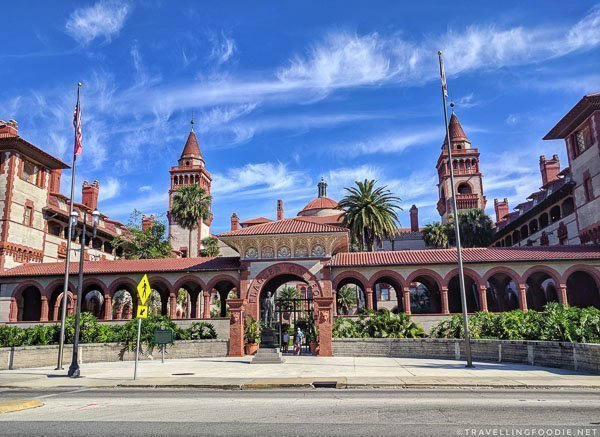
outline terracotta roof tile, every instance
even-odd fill
[[[84,261],[84,274],[118,274],[164,272],[178,272],[216,270],[233,270],[239,268],[239,257],[217,257],[215,258],[172,258],[158,259],[99,261]],[[28,263],[0,273],[0,277],[41,276],[49,276],[64,275],[65,263],[60,261],[53,263]],[[79,273],[79,262],[71,262],[70,271],[73,276]]]
[[[338,215],[324,216],[300,216],[296,217],[296,219],[305,221],[310,222],[322,224],[335,225],[341,226],[343,219],[343,213]]]
[[[251,235],[293,234],[302,233],[317,233],[348,232],[347,230],[338,226],[328,225],[306,221],[301,218],[294,218],[275,221],[248,227],[237,230],[224,233],[219,235],[219,237]]]
[[[325,197],[318,197],[307,204],[302,210],[303,211],[318,209],[334,209],[338,208],[338,203],[332,199]]]
[[[180,159],[185,158],[202,158],[198,142],[195,133],[191,131],[186,142],[180,158]]]
[[[463,258],[466,263],[520,261],[530,261],[586,259],[600,259],[600,246],[561,246],[559,247],[491,248],[471,248],[463,249]],[[420,265],[457,263],[456,249],[425,249],[418,250],[338,253],[326,264],[333,267],[379,265]]]
[[[258,217],[252,219],[246,220],[242,222],[239,223],[242,225],[253,225],[266,223],[274,221],[273,220],[263,217]]]

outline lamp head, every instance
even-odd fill
[[[100,212],[96,209],[91,213],[92,217],[92,223],[95,227],[96,226],[99,224],[100,216]]]
[[[70,215],[71,224],[74,225],[77,223],[79,217],[79,213],[76,211],[72,211],[72,212]]]

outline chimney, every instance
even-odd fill
[[[411,231],[413,232],[417,232],[419,231],[418,210],[418,209],[414,203],[410,209],[410,217]]]
[[[60,193],[60,185],[62,170],[60,169],[53,169],[50,174],[49,191],[52,193]]]
[[[283,202],[282,200],[278,200],[277,203],[277,220],[283,220],[284,218],[284,211]]]
[[[560,172],[560,163],[558,155],[554,154],[551,159],[547,160],[545,156],[541,154],[539,164],[542,178],[543,186],[558,179],[558,175]]]
[[[499,201],[498,199],[494,199],[494,204],[496,217],[496,221],[497,223],[503,221],[506,215],[508,215],[509,211],[509,206],[508,199],[506,198],[505,197],[503,201]]]
[[[99,184],[96,179],[91,185],[88,181],[84,181],[82,189],[82,203],[87,207],[92,210],[98,209]]]
[[[231,216],[231,231],[239,230],[240,228],[240,222],[238,217],[236,213],[234,212]]]
[[[154,226],[155,218],[153,214],[149,215],[151,216],[142,215],[142,222],[141,220],[142,231],[146,231]]]
[[[0,120],[0,134],[4,134],[8,136],[18,136],[18,124],[16,121],[11,119],[7,122],[2,120]]]

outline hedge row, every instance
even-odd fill
[[[136,344],[138,324],[136,319],[121,325],[113,324],[99,324],[94,316],[89,313],[81,314],[80,337],[80,343],[122,343],[128,345]],[[216,339],[217,335],[213,325],[206,322],[194,322],[188,329],[182,329],[166,316],[151,316],[146,319],[142,319],[141,342],[149,346],[153,343],[154,331],[162,328],[171,330],[175,340],[185,340]],[[60,333],[60,325],[38,325],[27,328],[23,328],[12,325],[0,325],[0,347],[27,346],[58,344]],[[73,344],[75,322],[74,317],[68,316],[65,323],[65,343]]]

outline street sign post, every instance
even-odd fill
[[[154,345],[160,345],[161,349],[162,363],[164,363],[164,354],[166,345],[173,343],[173,331],[164,328],[164,326],[161,326],[161,329],[154,331]]]
[[[146,273],[137,285],[138,296],[139,298],[138,302],[139,302],[137,309],[138,329],[136,347],[136,352],[134,370],[134,380],[136,379],[137,373],[137,368],[139,356],[140,343],[141,331],[141,326],[142,318],[147,318],[148,312],[148,307],[145,305],[151,293],[150,284]]]

